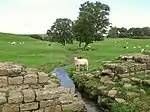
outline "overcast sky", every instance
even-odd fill
[[[46,30],[50,28],[50,27],[56,19],[57,18],[63,18],[65,17],[74,20],[77,18],[80,4],[88,0],[85,0],[0,0],[0,32],[14,33],[18,34],[35,33],[42,34],[46,33]],[[150,0],[97,0],[110,6],[111,9],[109,18],[113,26],[130,28],[131,27],[140,27],[149,26],[150,28]],[[95,0],[89,0],[90,1],[97,1]]]

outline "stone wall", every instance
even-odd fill
[[[85,110],[83,102],[79,101],[78,100],[77,98],[66,89],[53,82],[49,76],[50,75],[43,73],[45,72],[40,72],[36,69],[31,68],[27,68],[22,65],[17,64],[13,63],[0,63],[0,112],[62,112],[66,109],[69,109],[78,112],[84,111]]]
[[[98,104],[103,111],[104,112],[109,112],[112,108],[111,104],[115,102],[118,106],[121,105],[122,109],[125,107],[130,111],[147,112],[150,110],[150,100],[147,100],[150,98],[149,96],[150,76],[150,56],[141,54],[132,54],[134,55],[130,55],[122,56],[121,59],[106,63],[101,70],[93,71],[92,73],[78,72],[73,72],[72,77],[75,83],[79,90],[84,92],[87,93],[89,98],[96,100]],[[133,105],[137,107],[136,110],[130,110],[128,109],[132,109]]]

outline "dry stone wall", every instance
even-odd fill
[[[70,94],[68,90],[59,86],[60,85],[53,82],[52,82],[49,76],[43,72],[40,72],[36,69],[31,68],[27,68],[22,65],[17,64],[13,63],[0,63],[0,112],[61,112],[66,109],[68,108],[78,112],[80,111],[84,111],[84,106],[83,102],[76,100],[78,99],[72,95],[74,94]]]

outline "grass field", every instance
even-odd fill
[[[47,41],[43,42],[41,40],[37,40],[32,38],[23,36],[10,34],[0,33],[0,61],[4,62],[5,61],[17,62],[22,63],[29,67],[34,67],[38,68],[45,65],[50,69],[51,69],[58,66],[63,65],[70,63],[71,63],[72,55],[78,47],[78,43],[66,45],[67,46],[61,46],[57,43],[45,42]],[[93,50],[92,51],[78,52],[77,54],[78,56],[82,56],[88,59],[89,61],[89,68],[91,69],[96,68],[100,66],[102,61],[108,61],[113,59],[118,56],[123,54],[140,53],[141,49],[143,48],[150,51],[150,47],[146,47],[146,45],[150,45],[150,40],[146,39],[105,39],[104,41],[92,43],[90,45]],[[10,45],[12,44],[8,43],[13,41],[16,41],[16,45]],[[124,49],[123,46],[125,46],[125,45],[129,47],[128,49]],[[24,44],[19,44],[20,42],[24,42]],[[49,43],[51,43],[51,46],[48,46]],[[127,40],[128,44],[125,44]],[[138,46],[142,46],[139,49]],[[137,48],[132,48],[135,46]],[[117,41],[117,43],[114,42]]]

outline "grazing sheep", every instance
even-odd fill
[[[17,43],[15,42],[11,42],[11,45],[15,45]]]
[[[144,52],[144,49],[141,49],[141,53]]]
[[[141,48],[141,46],[138,46],[138,48]]]
[[[135,46],[132,48],[137,48]]]
[[[149,45],[146,45],[146,47],[149,47]]]
[[[78,59],[78,57],[74,57],[75,66],[76,72],[78,67],[79,71],[81,68],[79,67],[83,66],[87,68],[85,69],[88,70],[88,60],[86,59]]]

